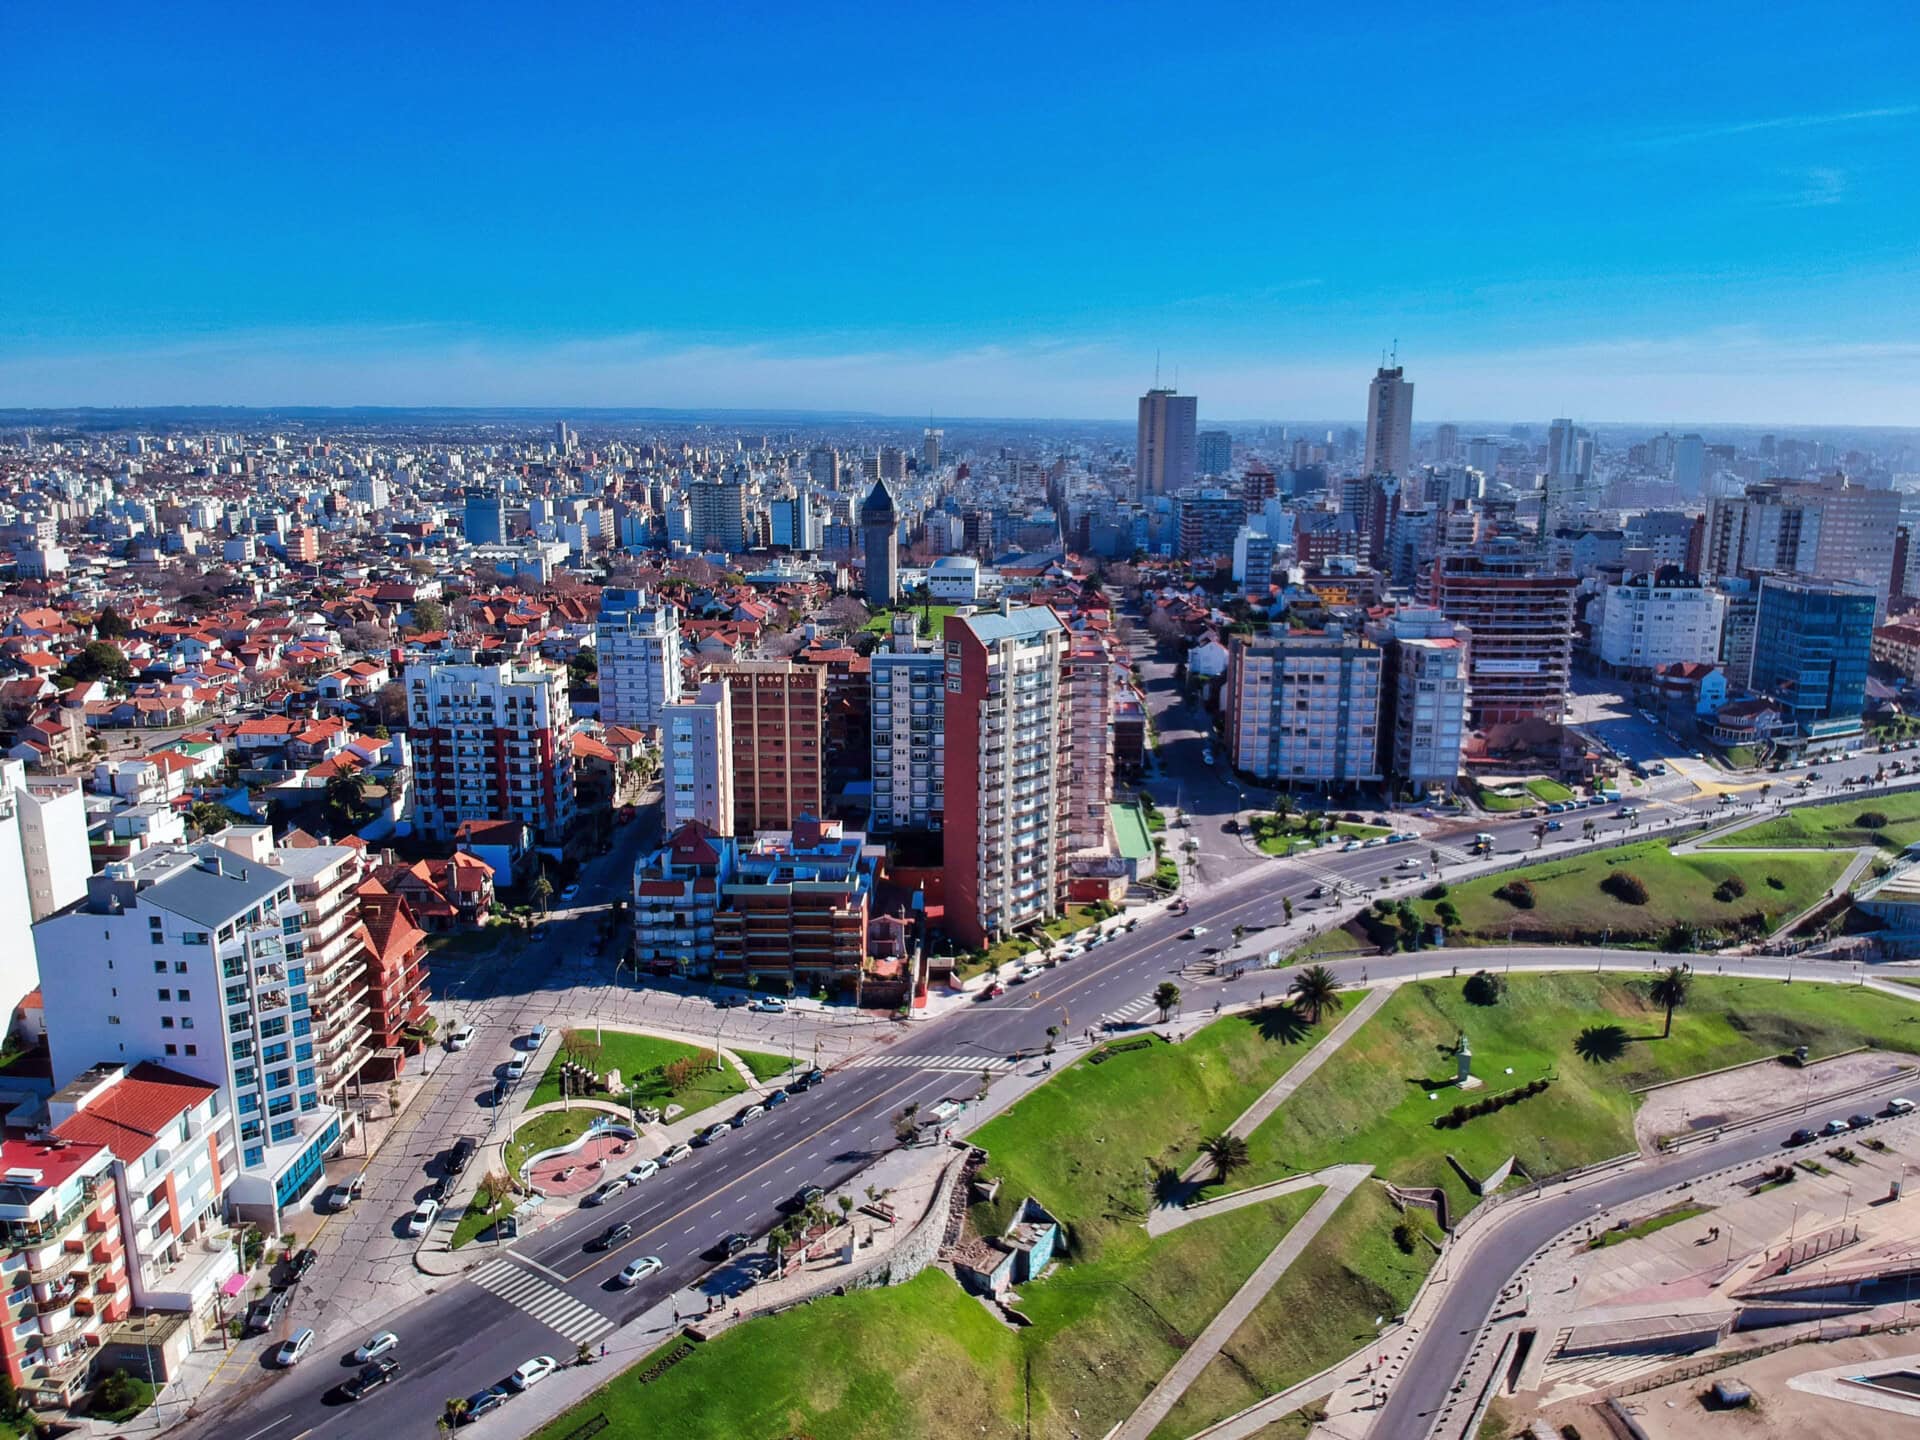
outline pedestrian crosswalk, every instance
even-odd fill
[[[576,1344],[588,1344],[615,1329],[615,1322],[504,1256],[477,1268],[469,1276],[474,1282]]]
[[[984,1070],[998,1072],[1012,1069],[1015,1062],[1004,1057],[988,1057],[960,1054],[936,1055],[917,1055],[880,1053],[859,1056],[848,1062],[852,1067],[868,1068],[910,1068],[964,1071],[978,1073]]]
[[[1146,996],[1109,1012],[1101,1017],[1101,1024],[1124,1024],[1143,1019],[1148,1013],[1157,1011],[1156,1002],[1152,996]]]

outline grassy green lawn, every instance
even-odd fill
[[[757,1081],[763,1084],[795,1067],[796,1061],[790,1056],[727,1047],[744,1063]]]
[[[1905,791],[1892,794],[1827,804],[1798,807],[1728,837],[1708,842],[1709,847],[1760,848],[1830,848],[1876,844],[1895,851],[1920,841],[1920,792]],[[1886,824],[1861,825],[1862,815],[1885,816]]]
[[[1496,793],[1490,789],[1482,788],[1476,797],[1479,807],[1491,813],[1509,813],[1532,807],[1537,802],[1529,795],[1525,794],[1508,796]]]
[[[456,1226],[451,1244],[451,1249],[459,1249],[472,1242],[497,1221],[513,1214],[518,1205],[511,1196],[504,1198],[497,1209],[490,1212],[483,1209],[476,1203],[471,1203]]]
[[[1602,1249],[1648,1235],[1708,1212],[1715,1207],[1703,1205],[1686,1205],[1667,1210],[1624,1228],[1606,1230],[1589,1242],[1588,1249]]]
[[[719,1101],[744,1092],[746,1084],[732,1067],[723,1065],[698,1075],[678,1092],[670,1088],[664,1076],[653,1072],[673,1061],[701,1054],[701,1046],[639,1033],[603,1030],[598,1057],[590,1063],[603,1074],[618,1070],[622,1088],[620,1094],[600,1097],[622,1104],[627,1086],[639,1081],[635,1094],[638,1103],[664,1108],[669,1103],[679,1104],[690,1115]],[[529,1103],[530,1107],[561,1100],[560,1075],[565,1059],[564,1052],[556,1056],[537,1085]],[[763,1065],[776,1057],[760,1056]],[[788,1068],[784,1058],[780,1068]]]
[[[1289,854],[1297,850],[1313,848],[1306,829],[1306,817],[1296,814],[1282,820],[1275,816],[1258,816],[1252,822],[1252,832],[1259,849],[1268,854]],[[1331,834],[1344,839],[1367,839],[1392,833],[1385,827],[1353,822],[1339,821],[1333,824]]]
[[[1365,1158],[1388,1180],[1447,1188],[1458,1215],[1475,1202],[1444,1157],[1451,1152],[1475,1175],[1487,1175],[1510,1155],[1534,1174],[1555,1173],[1633,1149],[1634,1088],[1809,1046],[1816,1057],[1866,1043],[1898,1051],[1920,1051],[1920,1006],[1867,989],[1695,975],[1691,998],[1675,1015],[1672,1037],[1661,1039],[1663,1011],[1646,996],[1650,978],[1566,972],[1510,977],[1504,998],[1494,1006],[1473,1006],[1462,995],[1466,977],[1406,985],[1250,1138],[1251,1165],[1237,1183],[1247,1185],[1340,1161]],[[1430,1122],[1455,1104],[1453,1045],[1463,1031],[1469,1036],[1484,1098],[1543,1076],[1554,1077],[1549,1090],[1446,1131]],[[1618,1052],[1617,1059],[1581,1059],[1582,1032],[1595,1053]],[[1614,1046],[1595,1044],[1617,1026]]]
[[[1546,778],[1535,778],[1525,782],[1524,788],[1531,792],[1538,800],[1547,803],[1558,803],[1574,798],[1574,792],[1564,785]]]
[[[1278,1006],[1218,1020],[1178,1046],[1150,1039],[1144,1047],[1116,1053],[1099,1065],[1084,1057],[987,1124],[972,1138],[992,1156],[985,1172],[1005,1179],[995,1205],[975,1207],[976,1224],[983,1233],[998,1233],[1022,1198],[1033,1194],[1066,1224],[1075,1259],[1092,1259],[1116,1233],[1136,1229],[1152,1204],[1149,1187],[1161,1170],[1179,1171],[1196,1156],[1200,1140],[1234,1119],[1317,1042],[1337,1016],[1319,1027],[1304,1027],[1285,1007]]]
[[[943,636],[945,618],[957,612],[958,606],[936,604],[929,606],[902,606],[903,610],[910,609],[920,623],[920,635],[938,638]],[[881,610],[873,615],[863,628],[867,631],[883,637],[890,633],[890,627],[893,611]]]
[[[901,1437],[947,1435],[1013,1440],[1021,1434],[1021,1373],[1018,1338],[943,1273],[929,1269],[906,1285],[828,1298],[737,1328],[701,1345],[649,1384],[641,1381],[652,1366],[638,1363],[562,1417],[534,1433],[537,1440],[561,1440],[598,1415],[607,1417],[606,1436],[646,1435],[652,1440],[777,1440],[802,1435],[817,1440],[897,1440]]]
[[[1319,1371],[1362,1346],[1375,1333],[1374,1318],[1401,1313],[1411,1301],[1435,1256],[1424,1244],[1408,1256],[1390,1238],[1399,1216],[1380,1188],[1366,1184],[1349,1197],[1315,1241],[1251,1313],[1154,1432],[1152,1440],[1179,1440]],[[1275,1434],[1305,1434],[1304,1429],[1278,1429]]]
[[[1599,942],[1609,931],[1615,944],[1655,944],[1677,922],[1723,933],[1765,933],[1818,900],[1845,869],[1850,857],[1844,854],[1673,856],[1661,841],[1650,841],[1541,863],[1448,886],[1448,899],[1459,911],[1460,925],[1448,933],[1450,944],[1505,944],[1511,931],[1514,941]],[[1642,881],[1649,895],[1646,904],[1627,904],[1600,887],[1610,874],[1624,869]],[[1516,907],[1494,893],[1517,878],[1531,886],[1536,902],[1531,909]],[[1744,894],[1720,900],[1715,893],[1730,875],[1745,886]],[[1435,902],[1414,902],[1424,919],[1435,919]]]
[[[587,1132],[596,1118],[605,1118],[604,1113],[584,1107],[576,1109],[550,1112],[533,1117],[516,1130],[506,1149],[505,1160],[512,1174],[518,1176],[529,1156],[564,1145]]]

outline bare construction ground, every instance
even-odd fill
[[[1878,1051],[1865,1051],[1800,1068],[1780,1062],[1764,1062],[1717,1075],[1681,1082],[1649,1093],[1636,1115],[1636,1139],[1643,1153],[1651,1153],[1660,1138],[1705,1130],[1753,1118],[1788,1105],[1818,1102],[1830,1096],[1898,1075],[1903,1070],[1914,1071],[1913,1057]],[[1915,1071],[1916,1092],[1920,1092],[1920,1071]]]

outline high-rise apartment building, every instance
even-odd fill
[[[714,913],[713,973],[716,979],[808,994],[822,990],[853,996],[860,984],[867,956],[866,934],[881,847],[869,847],[863,834],[844,832],[840,822],[804,817],[789,831],[733,841],[733,861],[720,887],[720,903]]]
[[[1870,587],[1845,581],[1825,581],[1768,574],[1760,580],[1750,687],[1783,707],[1802,739],[1857,731],[1863,707],[1875,619],[1875,595]]]
[[[732,554],[747,549],[748,520],[747,491],[746,486],[730,481],[695,481],[687,487],[689,518],[689,543],[697,549]]]
[[[509,528],[504,494],[497,489],[479,492],[468,490],[464,502],[464,536],[470,545],[496,545],[505,543]]]
[[[1244,502],[1240,496],[1218,488],[1188,488],[1172,497],[1177,519],[1176,553],[1181,558],[1203,558],[1232,554],[1235,535],[1246,519]]]
[[[677,973],[684,976],[710,973],[715,953],[715,916],[720,904],[719,887],[729,875],[734,852],[731,843],[700,824],[691,822],[669,829],[667,843],[657,852],[636,862],[633,879],[635,963],[657,974]]]
[[[1232,638],[1224,692],[1229,751],[1234,767],[1260,779],[1288,785],[1341,786],[1378,780],[1382,652],[1371,642],[1333,627],[1325,631],[1271,631]]]
[[[1395,782],[1419,794],[1436,790],[1451,791],[1461,772],[1468,716],[1470,632],[1432,608],[1405,607],[1386,620],[1376,636],[1385,657],[1382,710],[1384,738],[1382,751],[1385,768]]]
[[[1368,387],[1367,422],[1363,468],[1368,475],[1390,475],[1406,479],[1412,462],[1411,422],[1414,384],[1405,379],[1403,366],[1381,367]]]
[[[304,962],[317,1079],[323,1100],[343,1106],[349,1086],[372,1055],[366,939],[358,894],[365,872],[365,851],[353,846],[335,845],[271,848],[271,832],[265,826],[236,826],[221,834],[220,843],[253,862],[268,864],[291,879],[303,923],[300,959]]]
[[[218,1087],[231,1097],[239,1130],[240,1170],[229,1190],[235,1211],[277,1232],[281,1214],[322,1179],[324,1157],[341,1141],[343,1117],[325,1098],[303,906],[295,894],[297,877],[276,863],[253,861],[215,843],[189,847],[155,847],[93,875],[82,905],[38,926],[42,950],[64,957],[41,978],[56,1086],[101,1063],[133,1065],[148,1059]]]
[[[1650,671],[1656,665],[1687,662],[1718,664],[1725,597],[1688,573],[1664,569],[1652,575],[1637,574],[1604,588],[1597,650],[1605,664],[1626,672]]]
[[[826,667],[782,661],[740,661],[713,667],[709,673],[728,687],[732,736],[733,834],[747,838],[763,830],[790,831],[802,816],[820,816],[824,800],[823,764]]]
[[[808,451],[806,458],[807,473],[815,488],[828,493],[838,490],[841,471],[841,457],[836,449],[826,446],[816,446]]]
[[[1443,551],[1425,574],[1420,598],[1471,631],[1470,661],[1471,719],[1476,728],[1532,720],[1562,722],[1570,680],[1576,593],[1580,584],[1578,577],[1544,572],[1536,554],[1511,542],[1497,542],[1480,549]]]
[[[1002,605],[1001,610],[949,616],[945,621],[947,801],[943,864],[947,930],[962,944],[977,948],[1020,928],[1064,913],[1067,895],[1072,715],[1064,690],[1068,633],[1051,608]]]
[[[1071,752],[1073,759],[1069,788],[1068,845],[1074,854],[1107,853],[1110,848],[1108,815],[1113,783],[1113,676],[1115,661],[1109,634],[1104,628],[1087,627],[1070,631],[1066,661],[1067,701],[1071,710]]]
[[[421,661],[406,666],[403,677],[409,709],[409,736],[415,756],[414,805],[416,826],[429,837],[447,842],[463,820],[507,819],[528,824],[542,844],[563,844],[575,816],[572,721],[565,671],[536,664],[474,662],[471,652],[456,652],[454,661]]]
[[[664,821],[665,832],[671,835],[690,822],[698,822],[711,834],[724,837],[733,833],[735,806],[733,779],[733,733],[730,691],[724,681],[709,679],[702,682],[696,696],[676,702],[662,709]]]
[[[682,692],[681,640],[678,609],[671,604],[638,589],[603,588],[595,626],[595,648],[600,696],[599,715],[603,722],[652,732],[661,725],[661,709],[679,699]]]
[[[886,834],[907,831],[937,832],[943,827],[945,806],[945,711],[944,660],[939,641],[921,642],[916,634],[917,618],[911,611],[894,615],[888,644],[870,656],[871,773],[873,782],[872,829]]]
[[[1701,567],[1707,575],[1787,573],[1867,585],[1875,591],[1877,615],[1884,618],[1892,580],[1902,498],[1898,491],[1873,489],[1836,475],[1810,482],[1773,481],[1749,486],[1741,496],[1716,497],[1709,503]]]
[[[1196,465],[1197,396],[1181,396],[1171,389],[1154,388],[1139,400],[1135,472],[1136,495],[1140,498],[1177,492],[1194,481]]]
[[[943,430],[933,427],[927,427],[923,434],[923,443],[920,466],[922,475],[928,477],[937,475],[940,471],[942,455]]]
[[[1230,474],[1232,463],[1232,444],[1230,432],[1223,430],[1211,429],[1199,432],[1196,437],[1196,462],[1198,474],[1202,476],[1224,478]]]
[[[1706,447],[1702,436],[1690,432],[1672,443],[1671,477],[1684,498],[1695,498],[1701,494],[1704,482]]]
[[[861,505],[859,518],[863,543],[864,567],[864,595],[869,606],[884,607],[892,605],[898,597],[897,548],[898,514],[884,479],[877,479]]]

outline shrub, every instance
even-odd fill
[[[1506,988],[1504,977],[1484,969],[1470,975],[1463,988],[1464,997],[1471,1003],[1478,1006],[1491,1006],[1497,1004],[1502,998]]]
[[[1422,892],[1421,898],[1428,901],[1439,901],[1445,899],[1449,892],[1449,887],[1444,883],[1436,883]]]
[[[1452,902],[1443,900],[1435,907],[1435,916],[1439,923],[1449,929],[1458,928],[1461,922],[1459,912]]]
[[[1392,1236],[1394,1242],[1403,1254],[1411,1255],[1421,1242],[1419,1232],[1409,1219],[1403,1218],[1393,1227]]]
[[[1738,875],[1729,875],[1722,880],[1713,893],[1715,899],[1723,903],[1732,903],[1747,894],[1747,888],[1743,880]]]
[[[1523,879],[1513,879],[1508,881],[1493,892],[1495,897],[1502,900],[1517,909],[1531,910],[1535,905],[1535,896],[1531,885]]]
[[[1854,819],[1854,826],[1860,829],[1871,831],[1880,830],[1887,826],[1889,822],[1889,818],[1885,813],[1873,810],[1859,813]]]
[[[1646,904],[1649,897],[1645,884],[1629,870],[1616,870],[1607,875],[1601,882],[1600,889],[1619,902],[1638,906]]]
[[[1768,887],[1777,891],[1786,890],[1786,885],[1784,881],[1778,877],[1771,874],[1765,877],[1765,882]]]

